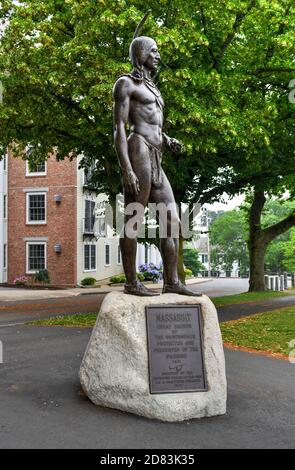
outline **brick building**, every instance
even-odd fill
[[[8,282],[12,283],[15,278],[21,275],[30,275],[41,269],[48,268],[52,284],[76,285],[77,260],[76,252],[77,238],[77,219],[76,215],[77,205],[77,186],[76,165],[68,160],[57,162],[54,157],[32,168],[26,161],[10,157],[8,165],[8,256],[9,260],[8,273]]]
[[[89,184],[89,174],[78,169],[79,159],[57,162],[53,156],[41,164],[33,167],[23,160],[9,157],[7,162],[8,168],[7,195],[7,207],[8,225],[6,262],[8,275],[7,280],[10,284],[19,276],[30,276],[41,269],[47,268],[53,285],[74,286],[80,283],[82,279],[89,276],[101,280],[123,272],[118,237],[110,236],[100,227],[103,237],[97,238],[95,232],[96,228],[95,206],[103,199],[103,195],[97,194]],[[160,256],[154,247],[139,246],[137,260],[138,265],[147,262],[160,262]]]

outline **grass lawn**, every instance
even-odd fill
[[[222,333],[223,341],[238,346],[275,353],[279,353],[288,356],[291,349],[287,344],[293,339],[295,339],[295,306],[258,314],[240,319],[220,324]]]
[[[83,327],[93,327],[96,321],[97,313],[87,313],[83,314],[79,314],[59,316],[47,319],[40,320],[34,321],[27,323],[27,325],[42,326],[48,326]]]
[[[290,292],[286,291],[267,291],[265,292],[247,292],[239,294],[212,298],[212,301],[216,307],[227,305],[258,301],[271,299],[275,297],[281,297],[294,295]]]

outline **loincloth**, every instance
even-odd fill
[[[162,153],[161,150],[149,143],[142,135],[135,132],[132,132],[129,137],[133,136],[133,135],[137,137],[145,143],[149,150],[149,153],[151,165],[151,181],[153,186],[157,188],[161,186],[163,181],[163,174],[161,164],[162,157]]]

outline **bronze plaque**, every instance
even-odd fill
[[[168,393],[206,391],[207,387],[204,368],[200,304],[187,305],[169,304],[146,306],[146,314],[149,362],[150,390],[150,394],[163,393]]]

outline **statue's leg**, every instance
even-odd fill
[[[128,149],[130,161],[133,169],[138,179],[140,191],[136,195],[124,190],[124,197],[125,209],[130,204],[139,204],[137,214],[144,214],[144,209],[147,205],[149,198],[151,186],[151,170],[149,152],[147,145],[141,140],[135,136],[131,136],[128,141]],[[131,220],[136,214],[134,211],[133,213],[125,215],[124,222],[124,236],[120,238],[120,244],[123,266],[126,277],[125,292],[130,294],[144,296],[159,295],[144,286],[144,285],[138,282],[136,275],[136,264],[137,242],[136,232],[137,228],[136,224],[133,224]],[[128,233],[133,236],[128,236]]]
[[[180,225],[179,217],[172,189],[167,177],[163,171],[163,184],[158,188],[152,187],[150,198],[150,202],[160,205],[157,217],[161,226],[161,231],[162,235],[160,239],[160,249],[163,262],[164,274],[164,280],[163,293],[176,293],[184,295],[196,296],[203,295],[200,293],[194,292],[189,289],[179,281],[177,270],[178,260],[179,237]],[[160,208],[162,204],[166,206],[167,211]]]
[[[152,187],[150,198],[150,202],[151,202],[157,205],[157,219],[161,227],[160,234],[160,250],[163,262],[164,276],[164,284],[174,284],[178,283],[177,264],[178,260],[179,218],[173,192],[170,184],[165,174],[163,172],[163,184],[158,188]]]

